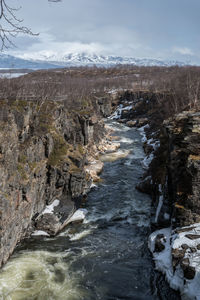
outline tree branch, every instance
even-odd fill
[[[21,8],[22,7],[15,8],[17,7],[11,7],[7,4],[7,0],[0,0],[0,47],[0,51],[2,51],[7,48],[15,46],[12,40],[17,37],[18,34],[25,34],[33,36],[36,36],[40,34],[36,33],[33,33],[30,28],[27,27],[22,25],[23,21],[24,20],[17,18],[16,14]],[[47,0],[50,2],[60,2],[63,0]]]

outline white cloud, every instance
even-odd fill
[[[171,50],[175,53],[177,53],[183,55],[194,55],[193,51],[189,48],[187,47],[175,47]]]
[[[19,55],[34,53],[41,53],[45,52],[63,54],[79,52],[85,52],[109,55],[129,56],[137,58],[146,58],[169,59],[181,61],[190,60],[200,62],[200,57],[198,51],[200,45],[198,27],[199,29],[199,17],[198,12],[200,8],[200,1],[195,0],[190,3],[186,0],[171,0],[165,1],[155,0],[151,1],[147,0],[126,0],[68,0],[57,3],[50,3],[46,0],[40,0],[39,10],[37,1],[27,0],[15,0],[17,6],[23,6],[16,15],[20,18],[25,20],[24,24],[32,29],[33,32],[39,32],[40,36],[32,37],[23,36],[13,40],[19,48],[10,50],[10,53],[18,52]],[[173,12],[171,8],[173,5]]]
[[[26,59],[38,59],[49,58],[50,60],[54,60],[54,56],[59,57],[72,53],[80,53],[85,52],[91,54],[93,53],[100,54],[104,53],[106,49],[100,44],[96,43],[90,43],[86,44],[78,42],[65,42],[61,43],[49,41],[49,42],[44,43],[36,44],[35,45],[30,47],[26,52],[22,51],[12,51],[11,54],[13,54],[21,58]]]

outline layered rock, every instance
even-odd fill
[[[160,136],[160,147],[156,154],[156,156],[151,165],[149,171],[152,177],[152,181],[154,188],[157,186],[154,199],[158,193],[158,187],[160,184],[161,191],[164,196],[164,203],[169,209],[172,218],[175,218],[175,226],[184,226],[199,222],[200,220],[200,189],[199,191],[200,180],[200,113],[196,112],[184,112],[171,119],[164,121]],[[164,206],[161,212],[161,222],[165,211]]]
[[[91,185],[92,179],[90,175],[84,168],[87,161],[87,157],[90,153],[91,145],[100,143],[105,134],[104,124],[98,120],[102,111],[107,115],[112,107],[108,105],[108,100],[103,101],[102,99],[99,107],[98,100],[94,102],[93,106],[88,111],[79,109],[76,111],[70,111],[65,103],[49,101],[42,102],[32,101],[0,101],[0,182],[1,186],[0,193],[0,265],[6,262],[16,245],[27,233],[31,233],[34,229],[45,230],[52,235],[56,234],[64,226],[66,221],[74,210],[77,203],[80,203],[82,195],[87,193]],[[42,213],[46,206],[52,203],[55,199],[59,199],[59,204],[55,209],[56,214]]]
[[[200,291],[198,287],[200,272],[199,266],[200,254],[199,246],[200,240],[200,167],[200,112],[183,112],[170,119],[164,121],[160,137],[161,146],[156,157],[151,164],[149,172],[151,173],[154,192],[154,201],[157,205],[157,212],[159,205],[159,192],[163,199],[161,207],[159,209],[159,216],[157,219],[157,227],[169,227],[167,228],[158,230],[152,233],[150,240],[150,248],[153,254],[157,269],[164,273],[172,288],[179,290],[183,296],[189,299],[197,299]],[[168,214],[168,221],[165,220],[166,211]]]
[[[166,116],[160,113],[160,106],[155,104],[153,96],[151,99],[137,99],[132,95],[131,102],[129,96],[129,101],[126,105],[132,105],[131,109],[121,108],[121,115],[122,121],[131,127],[140,127],[148,122],[149,126],[143,126],[142,131],[145,153],[147,155],[143,164],[145,171],[144,175],[140,183],[138,184],[137,189],[152,196],[152,218],[151,223],[153,232],[149,239],[149,246],[154,258],[156,269],[165,274],[167,280],[172,288],[180,291],[184,299],[198,299],[200,291],[199,285],[200,271],[199,265],[200,257],[200,112],[185,111],[163,122]]]

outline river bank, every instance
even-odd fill
[[[81,201],[90,189],[93,180],[91,172],[87,171],[85,166],[90,167],[98,153],[111,147],[111,143],[108,139],[108,134],[101,120],[104,114],[110,114],[112,110],[112,102],[107,98],[103,100],[98,98],[93,100],[89,99],[84,102],[78,100],[74,109],[63,101],[47,101],[36,100],[32,101],[18,100],[1,100],[0,125],[0,180],[1,184],[0,199],[0,237],[1,241],[0,250],[0,266],[6,262],[19,242],[34,231],[45,232],[49,235],[55,235],[64,227],[74,210],[79,207]],[[99,168],[96,173],[100,172]]]
[[[149,249],[151,250],[155,263],[155,267],[165,275],[167,280],[172,288],[180,291],[182,299],[199,299],[199,262],[200,258],[199,249],[200,238],[199,231],[199,169],[200,139],[199,132],[200,120],[198,111],[185,111],[166,120],[159,118],[160,105],[154,103],[155,96],[151,104],[151,95],[149,94],[150,99],[146,94],[138,100],[132,95],[133,100],[125,103],[125,107],[119,107],[118,111],[117,118],[122,118],[121,122],[125,123],[131,127],[138,127],[142,124],[141,131],[143,135],[143,140],[146,157],[143,162],[143,166],[145,170],[142,180],[136,187],[142,192],[147,193],[152,196],[152,205],[151,224],[153,233],[149,236]]]
[[[145,157],[143,150],[140,131],[109,120],[109,127],[115,130],[114,134],[117,143],[120,142],[119,155],[116,160],[116,154],[108,153],[102,156],[104,166],[100,181],[96,184],[89,193],[86,202],[82,204],[82,209],[88,210],[83,223],[69,225],[65,230],[55,237],[33,237],[20,244],[9,261],[0,272],[0,281],[1,293],[5,299],[19,300],[32,299],[67,299],[73,300],[86,299],[91,300],[102,299],[168,299],[169,294],[171,299],[180,299],[169,288],[163,279],[158,285],[151,256],[148,250],[148,237],[151,231],[150,225],[151,205],[150,197],[141,193],[135,189],[143,173],[142,162]],[[125,157],[120,157],[123,152]]]

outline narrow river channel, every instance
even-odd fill
[[[179,299],[178,295],[169,289],[163,278],[154,271],[152,259],[148,249],[147,242],[150,231],[150,214],[151,200],[148,196],[137,191],[135,187],[144,171],[141,163],[144,158],[140,132],[136,129],[126,127],[113,121],[109,121],[109,125],[115,130],[115,134],[122,145],[119,150],[122,155],[126,152],[127,156],[116,160],[110,155],[104,157],[105,163],[102,175],[102,182],[89,193],[85,207],[88,211],[86,218],[82,224],[72,224],[55,238],[32,238],[20,244],[10,260],[0,272],[0,299],[9,300],[82,300],[155,299]]]

